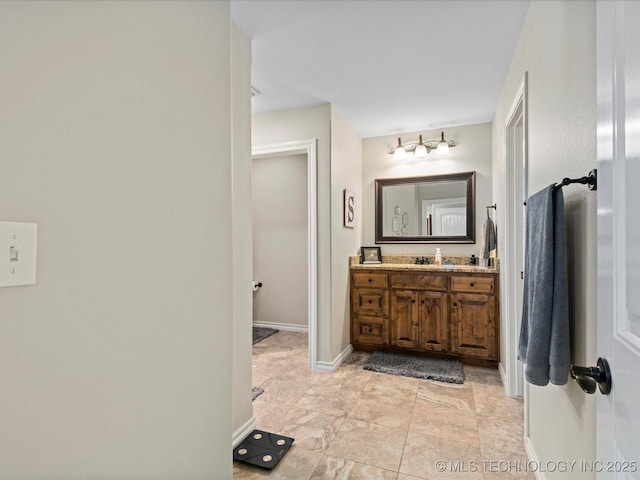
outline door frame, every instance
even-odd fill
[[[293,155],[302,154],[307,156],[307,237],[308,281],[308,359],[309,369],[317,370],[317,329],[318,295],[317,274],[318,262],[317,253],[318,249],[317,240],[317,138],[297,141],[285,142],[252,147],[252,161],[256,159],[281,155]]]
[[[518,348],[522,303],[521,290],[515,286],[522,282],[520,274],[524,258],[524,231],[525,227],[524,216],[520,214],[523,204],[523,200],[527,198],[528,168],[528,72],[524,72],[523,79],[507,116],[505,124],[506,178],[506,220],[507,232],[505,246],[505,266],[506,280],[503,284],[505,304],[503,325],[506,338],[505,364],[501,364],[501,370],[507,395],[511,397],[522,397],[524,393],[524,381],[523,366],[518,360]],[[518,198],[518,183],[522,184],[522,198]],[[517,131],[521,127],[521,136]]]

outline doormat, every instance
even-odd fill
[[[253,387],[252,390],[252,401],[254,401],[257,397],[263,393],[264,393],[264,390],[262,388],[258,387]]]
[[[457,360],[442,359],[376,351],[369,358],[363,368],[367,370],[383,373],[433,380],[449,383],[461,384],[464,383],[464,373],[462,363]]]
[[[253,327],[253,342],[252,340],[253,345],[278,332],[280,330],[264,327]]]
[[[284,436],[259,430],[253,430],[233,451],[233,460],[242,462],[271,470],[275,467],[288,451],[294,442],[294,438]]]

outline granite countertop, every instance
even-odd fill
[[[373,270],[379,269],[383,270],[388,269],[419,272],[423,271],[436,272],[479,273],[494,274],[499,273],[499,261],[494,259],[494,266],[490,267],[483,267],[479,265],[469,265],[469,257],[463,256],[443,256],[444,265],[438,266],[433,264],[434,260],[432,256],[428,257],[417,255],[382,255],[382,263],[376,264],[361,264],[359,256],[352,256],[349,258],[350,268],[358,270],[368,269]],[[415,264],[416,258],[426,258],[429,264]]]
[[[380,270],[388,269],[410,271],[446,272],[469,273],[498,273],[498,269],[486,267],[467,265],[442,265],[444,266],[431,265],[391,263],[381,263],[379,264],[361,264],[351,265],[351,268],[356,270],[365,269],[371,270],[382,269]]]

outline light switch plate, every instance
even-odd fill
[[[21,286],[31,285],[35,284],[36,278],[36,254],[37,232],[37,224],[33,223],[19,222],[6,222],[0,221],[0,287]]]

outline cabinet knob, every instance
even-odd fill
[[[371,304],[372,302],[372,300],[369,300],[368,303]]]
[[[474,287],[475,285],[472,281],[470,284],[471,287]]]
[[[421,304],[424,304],[426,302],[423,300],[422,299]]]
[[[368,282],[372,282],[372,279],[370,278],[369,277]]]

